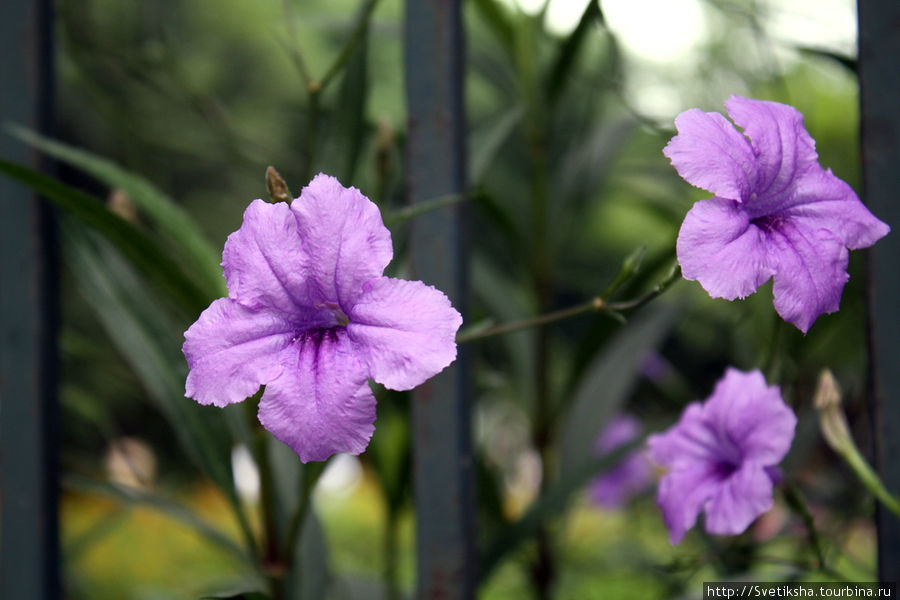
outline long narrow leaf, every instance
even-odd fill
[[[587,369],[579,386],[576,390],[563,427],[560,454],[560,477],[566,479],[592,460],[596,439],[602,427],[613,414],[618,411],[638,379],[640,367],[648,351],[658,346],[674,322],[677,306],[673,304],[662,304],[654,307],[633,322],[610,341],[604,350]]]
[[[224,281],[219,263],[220,259],[219,252],[207,241],[191,216],[169,197],[144,178],[123,168],[111,161],[70,145],[44,137],[24,128],[12,126],[8,128],[12,135],[37,148],[50,156],[78,168],[114,189],[120,189],[151,219],[154,224],[183,254],[186,260],[191,263],[202,278],[205,291],[212,296],[225,295]]]
[[[202,407],[184,397],[185,364],[180,352],[180,328],[165,314],[144,289],[141,281],[127,263],[115,254],[102,239],[94,239],[79,227],[64,222],[64,255],[80,286],[111,339],[138,376],[153,401],[170,423],[183,450],[196,466],[222,490],[235,512],[249,546],[253,546],[253,537],[235,489],[230,464],[231,443],[221,412]]]
[[[174,300],[189,314],[198,315],[209,303],[211,296],[199,288],[169,256],[164,253],[159,246],[135,227],[109,210],[98,200],[87,194],[33,170],[14,163],[0,160],[0,172],[24,184],[102,235],[121,251],[147,279],[168,297]]]
[[[63,480],[64,487],[85,494],[102,496],[127,506],[136,505],[151,508],[191,528],[216,546],[251,566],[254,566],[254,560],[233,539],[200,517],[183,504],[154,492],[126,487],[111,483],[93,480],[78,476],[70,475]]]
[[[593,458],[579,463],[578,468],[569,472],[537,500],[520,519],[507,526],[481,556],[480,565],[480,577],[487,579],[490,573],[508,553],[516,549],[521,544],[534,536],[538,530],[551,519],[564,512],[575,493],[581,489],[594,477],[614,467],[625,454],[644,442],[640,440],[623,446],[601,458]]]

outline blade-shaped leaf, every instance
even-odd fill
[[[638,447],[644,440],[640,440],[623,446],[601,458],[593,457],[579,463],[578,467],[569,471],[552,487],[540,496],[520,519],[506,526],[482,554],[480,561],[480,575],[484,580],[507,554],[532,537],[551,519],[563,513],[575,493],[581,489],[594,477],[615,466],[626,453]]]
[[[640,367],[648,352],[659,345],[672,326],[678,307],[677,303],[660,304],[654,306],[632,321],[614,337],[586,370],[571,402],[562,431],[559,466],[560,477],[565,480],[570,478],[593,460],[596,439],[607,420],[619,410],[638,379]]]
[[[205,238],[194,220],[177,203],[155,187],[146,179],[123,168],[109,160],[70,145],[44,137],[21,127],[12,126],[7,129],[16,137],[55,158],[82,170],[113,189],[120,189],[152,220],[155,225],[175,247],[183,251],[182,256],[193,264],[192,271],[202,276],[204,289],[211,297],[226,295],[220,262],[220,254]]]
[[[69,475],[64,479],[63,484],[65,488],[89,495],[101,496],[127,506],[138,505],[151,508],[191,528],[211,543],[251,566],[255,567],[255,562],[247,552],[230,537],[203,519],[184,504],[155,492],[123,486],[108,482],[98,481],[75,475]]]
[[[33,170],[0,159],[0,172],[24,184],[99,233],[123,253],[148,280],[168,297],[174,300],[189,314],[198,314],[208,306],[211,296],[196,285],[192,278],[188,277],[178,264],[162,251],[160,247],[135,227],[109,210],[99,201],[87,194]]]
[[[102,239],[90,235],[74,223],[63,221],[64,255],[80,287],[110,338],[138,376],[153,401],[170,423],[183,450],[196,466],[222,489],[236,513],[248,543],[252,543],[252,534],[235,489],[231,470],[230,455],[232,445],[221,412],[201,406],[184,397],[185,363],[180,352],[182,328],[163,311],[128,264]]]

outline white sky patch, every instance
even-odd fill
[[[686,108],[683,104],[694,102],[699,90],[710,89],[709,73],[702,74],[697,67],[707,44],[712,38],[731,35],[722,27],[733,27],[735,36],[747,36],[747,22],[734,15],[722,14],[705,0],[600,0],[607,24],[623,49],[628,73],[625,94],[632,107],[648,117],[667,121]],[[777,56],[776,70],[788,68],[800,56],[790,48],[795,46],[827,50],[852,56],[856,54],[856,0],[758,0],[759,18],[771,43],[770,56]],[[550,32],[565,36],[573,30],[590,0],[548,0],[546,4],[545,25]],[[545,0],[500,0],[507,5],[534,15],[544,7]],[[748,66],[768,60],[763,47],[748,45],[746,59]],[[727,75],[720,73],[721,85],[730,86]]]
[[[674,63],[683,60],[696,50],[708,35],[707,22],[702,8],[698,0],[605,0],[601,3],[608,25],[629,53],[643,60],[656,63]]]
[[[852,56],[856,56],[857,24],[856,3],[852,0],[769,0],[769,18],[766,25],[770,33],[775,39],[786,43],[821,49],[826,49]]]

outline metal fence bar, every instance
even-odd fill
[[[461,346],[458,362],[413,392],[414,489],[417,521],[417,598],[465,599],[474,597],[475,564],[473,516],[474,512],[466,356]],[[411,203],[464,192],[465,174],[463,87],[463,38],[460,0],[407,0],[405,11],[405,70],[408,119],[407,158],[407,192]],[[411,227],[411,258],[416,277],[443,290],[464,315],[466,285],[462,207],[453,205],[415,217]]]
[[[896,311],[900,305],[900,204],[897,200],[897,191],[900,187],[900,116],[897,109],[900,96],[900,70],[896,61],[900,53],[900,4],[895,0],[859,0],[859,64],[863,174],[866,203],[875,215],[890,225],[893,231],[870,250],[869,277],[871,372],[876,460],[879,474],[889,491],[900,494],[900,370],[896,367],[900,353],[900,320]],[[879,578],[883,581],[900,581],[900,520],[879,505],[876,514],[877,523]]]
[[[0,504],[0,598],[23,600],[57,600],[60,596],[58,571],[57,482],[57,438],[55,428],[55,304],[56,292],[53,253],[54,224],[48,207],[26,189],[0,177]],[[0,121],[18,123],[46,132],[52,120],[52,3],[48,0],[21,0],[0,3]],[[0,134],[0,157],[37,166],[35,154],[5,134]]]

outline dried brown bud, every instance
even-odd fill
[[[291,200],[290,192],[286,183],[274,167],[268,166],[266,170],[266,184],[269,195],[274,202],[284,201],[286,202]]]

